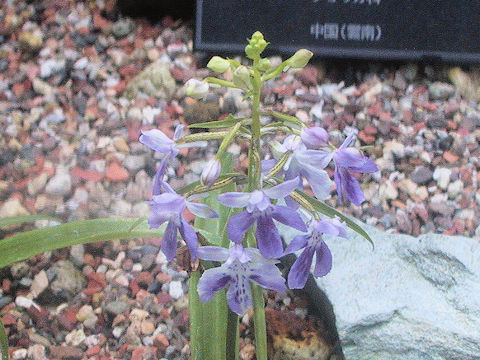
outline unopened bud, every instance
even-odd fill
[[[329,137],[328,133],[324,128],[318,127],[313,127],[302,130],[301,135],[302,142],[304,143],[307,148],[315,149],[323,147],[328,146],[328,141]]]
[[[225,72],[226,70],[230,68],[230,62],[227,60],[223,58],[218,56],[213,56],[209,62],[208,61],[207,67],[216,72],[221,73]]]
[[[248,58],[253,59],[260,55],[269,43],[264,40],[264,37],[262,33],[258,31],[257,31],[251,36],[253,37],[249,40],[249,44],[246,46],[245,51]]]
[[[293,56],[288,59],[288,65],[292,68],[302,68],[306,66],[313,55],[314,54],[310,51],[305,49],[299,49]]]
[[[205,97],[208,93],[209,88],[209,84],[203,81],[202,81],[195,79],[189,79],[185,84],[185,91],[186,95],[196,99],[201,99]]]
[[[220,174],[221,170],[221,166],[220,162],[216,159],[212,159],[214,160],[209,161],[206,166],[203,170],[200,179],[202,184],[208,187],[212,186],[218,178]]]
[[[250,89],[252,87],[251,84],[250,74],[248,69],[244,66],[240,66],[234,71],[233,76],[233,80],[234,84],[242,88]]]
[[[265,58],[261,59],[260,60],[258,63],[258,69],[261,71],[269,71],[272,66],[272,65],[269,59]]]

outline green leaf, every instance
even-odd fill
[[[198,360],[223,360],[227,359],[226,349],[227,341],[227,329],[228,309],[224,290],[219,292],[207,303],[203,303],[199,300],[197,288],[200,272],[192,272],[190,283],[190,307],[192,358]],[[220,189],[210,192],[209,196],[201,200],[212,208],[219,214],[219,218],[213,219],[209,219],[195,218],[195,229],[206,237],[209,243],[219,246],[228,247],[229,241],[226,232],[226,227],[227,221],[232,213],[232,209],[224,206],[217,201],[216,197],[221,193],[229,191],[235,191],[236,187],[234,183]],[[233,171],[233,156],[229,153],[225,153],[221,156],[222,172],[222,177]]]
[[[337,216],[346,223],[348,227],[362,236],[374,246],[373,240],[370,237],[361,227],[349,218],[337,210],[333,208],[321,201],[308,195],[301,191],[297,190],[296,192],[298,193],[314,207],[318,211],[323,214],[333,218],[333,217]]]
[[[0,241],[0,268],[10,265],[16,262],[28,259],[44,252],[77,244],[81,244],[118,239],[163,237],[163,228],[150,230],[145,220],[139,224],[137,218],[105,218],[101,219],[77,221],[50,227],[19,233]]]
[[[178,193],[182,195],[183,195],[193,190],[198,186],[202,185],[200,181],[198,180],[183,187],[175,191]],[[219,177],[217,181],[220,181],[233,176],[238,177],[243,177],[244,175],[239,173],[229,172],[225,173],[222,173]]]
[[[2,227],[13,224],[32,222],[39,220],[49,220],[59,222],[63,222],[59,219],[51,216],[45,215],[26,215],[24,216],[19,216],[3,218],[0,218],[0,227]]]
[[[8,360],[8,340],[5,328],[3,324],[0,317],[0,347],[1,359],[4,360]]]
[[[230,113],[225,119],[217,121],[213,121],[200,123],[197,123],[189,125],[189,128],[202,128],[209,129],[228,128],[234,126],[234,125],[243,120],[245,120],[245,118],[234,118]]]

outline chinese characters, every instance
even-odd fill
[[[382,30],[380,25],[374,24],[363,24],[347,23],[349,24],[327,23],[321,24],[317,22],[310,26],[310,33],[315,39],[334,40],[356,41],[375,42],[380,41],[382,34]],[[341,0],[346,1],[348,0]]]

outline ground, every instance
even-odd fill
[[[67,221],[110,216],[146,216],[152,179],[160,159],[137,141],[141,129],[158,128],[171,135],[176,124],[218,119],[231,112],[245,115],[246,105],[240,93],[215,89],[203,104],[185,96],[182,86],[190,77],[207,77],[203,55],[192,52],[192,27],[166,17],[157,25],[116,15],[110,2],[44,1],[3,1],[0,12],[3,19],[0,29],[0,193],[0,217],[28,214],[50,214]],[[366,153],[380,165],[381,173],[360,177],[368,201],[361,206],[338,207],[344,212],[387,231],[413,234],[436,232],[474,236],[480,233],[478,183],[480,119],[476,70],[429,64],[351,63],[317,60],[299,72],[290,72],[267,84],[263,98],[266,107],[295,115],[304,122],[328,127],[334,143],[340,144],[346,134],[358,130],[357,146],[372,146]],[[179,359],[189,357],[186,271],[158,254],[159,239],[133,239],[129,241],[85,245],[44,254],[1,271],[0,313],[7,330],[14,359],[141,359],[158,358]],[[205,164],[214,154],[216,144],[212,143],[207,149],[183,151],[168,174],[174,188],[196,181]],[[306,304],[295,304],[289,296],[269,295],[269,307],[295,313],[301,318],[306,317]],[[246,166],[245,144],[239,143],[228,149],[237,156],[236,167],[243,172]],[[35,290],[38,308],[21,306],[21,298]],[[246,360],[252,351],[247,326],[242,324],[245,339],[242,343]],[[328,203],[337,207],[336,193],[333,188]],[[3,228],[3,236],[22,228]],[[150,64],[149,73],[142,72]]]

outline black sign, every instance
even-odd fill
[[[445,61],[480,62],[480,0],[197,0],[197,8],[195,48],[199,50],[213,51],[242,52],[246,44],[246,38],[251,36],[254,31],[259,30],[271,44],[271,50],[283,53],[291,53],[301,48],[306,48],[321,56],[402,60],[439,59]]]

